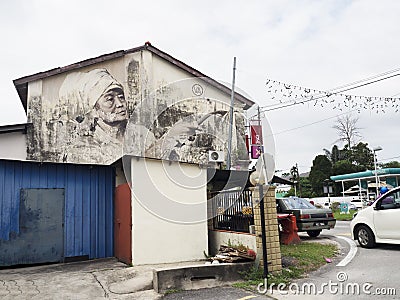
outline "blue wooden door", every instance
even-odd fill
[[[64,208],[64,189],[21,189],[20,197],[19,218],[19,232],[8,240],[0,243],[0,265],[32,264],[63,261],[64,255],[64,236],[63,232]]]

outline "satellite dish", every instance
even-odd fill
[[[250,182],[254,185],[264,185],[272,180],[275,170],[275,163],[274,158],[271,154],[265,153],[263,153],[258,159],[256,164],[255,166],[256,170],[250,175]]]

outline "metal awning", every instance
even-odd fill
[[[367,170],[368,171],[354,173],[332,176],[329,178],[333,181],[358,181],[358,179],[366,179],[375,178],[375,172],[375,171]],[[400,168],[387,168],[383,169],[379,169],[376,171],[376,175],[379,177],[393,177],[400,176]]]
[[[236,187],[241,188],[247,188],[253,186],[250,182],[249,177],[252,171],[225,170],[211,169],[207,169],[207,175],[208,189],[212,192],[231,189]],[[278,183],[282,184],[293,185],[294,183],[283,178],[274,175],[270,183]]]
[[[330,176],[330,179],[335,182],[341,182],[342,186],[342,193],[344,196],[347,191],[345,191],[344,182],[357,181],[359,186],[359,193],[361,196],[362,192],[361,182],[370,179],[377,179],[378,186],[381,186],[380,179],[383,178],[390,178],[388,177],[394,178],[395,182],[394,182],[397,187],[399,184],[400,168],[385,168],[383,169],[379,169],[375,171],[368,170],[363,172],[352,173],[334,176]],[[375,184],[375,188],[377,188],[376,183]],[[375,192],[378,194],[378,191]]]

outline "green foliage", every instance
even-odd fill
[[[332,164],[330,160],[328,159],[326,155],[317,155],[313,161],[313,165],[311,168],[310,174],[309,175],[309,179],[311,186],[312,193],[317,196],[322,196],[323,194],[323,184],[324,180],[329,178],[331,174],[332,170]]]
[[[346,160],[340,160],[333,165],[332,170],[332,175],[340,175],[344,174],[357,172],[361,171],[359,167],[351,163],[350,161]]]
[[[359,142],[359,143],[349,148],[347,144],[340,150],[337,145],[333,146],[331,151],[324,149],[325,155],[317,155],[314,160],[309,177],[309,179],[311,186],[312,196],[324,196],[323,189],[323,182],[331,176],[359,172],[374,168],[374,162],[373,151],[369,149],[367,143]],[[340,186],[334,185],[334,194],[338,196],[341,189]],[[396,167],[400,167],[400,163],[397,165],[395,161],[392,165]]]
[[[352,147],[351,146],[350,157],[350,161],[358,166],[360,170],[365,170],[372,169],[374,166],[374,161],[373,152],[372,150],[368,148],[368,143],[364,143],[360,142],[358,144]]]
[[[335,210],[339,209],[340,203],[338,202],[333,202],[331,205],[331,209],[334,210]]]
[[[380,167],[385,168],[400,168],[400,162],[396,161],[389,161],[391,162],[379,164]]]
[[[228,239],[227,246],[233,248],[237,249],[239,251],[245,251],[249,250],[249,247],[244,245],[240,242],[241,243],[237,244],[232,243],[230,239]]]
[[[182,289],[169,289],[165,291],[164,295],[175,294],[175,293],[179,293],[183,291]]]
[[[298,181],[297,188],[297,196],[302,197],[309,198],[314,197],[313,191],[312,190],[310,181],[308,177],[300,177]],[[294,196],[295,196],[295,190],[293,186],[286,194],[285,197]]]
[[[336,220],[345,221],[350,221],[353,219],[353,215],[358,211],[352,210],[351,211],[350,209],[349,214],[340,214],[340,209],[333,209],[333,213]]]
[[[334,164],[340,160],[341,158],[340,151],[337,145],[334,145],[332,148],[331,155],[330,159],[332,164]]]
[[[317,269],[322,265],[326,264],[325,257],[331,258],[335,256],[338,250],[336,245],[304,242],[296,245],[281,245],[281,254],[283,260],[291,262],[289,266],[284,267],[281,274],[269,274],[267,281],[269,285],[274,284],[275,286],[281,283],[288,284],[294,280],[302,277],[309,272]],[[236,283],[232,286],[246,289],[255,290],[258,284],[263,282],[263,272],[262,268],[253,268],[248,271],[240,273],[245,281]]]

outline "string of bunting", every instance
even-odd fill
[[[266,82],[267,92],[272,100],[278,101],[280,102],[271,106],[274,106],[284,104],[289,104],[285,106],[300,104],[311,103],[315,106],[333,105],[333,109],[337,109],[341,111],[351,109],[360,113],[362,109],[369,110],[379,113],[385,113],[388,108],[391,108],[398,112],[400,107],[400,98],[390,97],[365,96],[345,94],[339,91],[332,90],[328,91],[324,91],[320,90],[307,88],[295,85],[289,84],[274,80],[268,79]],[[263,111],[268,111],[268,109],[265,105]]]

